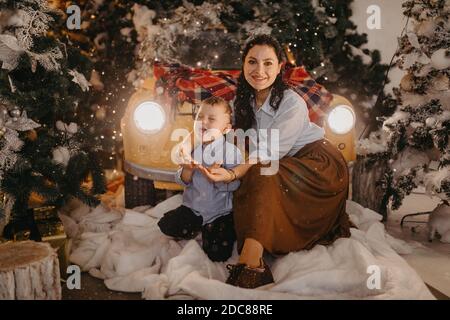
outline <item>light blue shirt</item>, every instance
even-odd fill
[[[270,106],[270,94],[260,108],[256,110],[254,100],[252,104],[256,122],[253,127],[255,129],[263,129],[268,130],[268,143],[269,155],[271,152],[272,143],[270,141],[271,134],[269,130],[273,129],[278,131],[278,154],[275,158],[280,159],[286,156],[293,156],[305,145],[324,138],[325,133],[323,128],[310,121],[309,116],[309,112],[306,103],[303,98],[292,89],[288,89],[284,91],[284,95],[279,107],[276,111]],[[275,159],[265,158],[258,153],[259,160],[273,160]],[[255,143],[254,139],[249,140]]]
[[[190,208],[196,214],[202,216],[203,220],[203,224],[209,223],[219,217],[230,213],[232,209],[233,192],[239,187],[240,181],[236,180],[229,183],[219,182],[215,183],[211,182],[198,170],[194,170],[191,182],[187,184],[181,179],[182,167],[180,167],[176,173],[175,177],[175,181],[179,184],[185,187],[183,195],[183,205]],[[209,144],[204,145],[200,145],[193,150],[192,155],[193,159],[206,167],[210,166],[215,162],[222,162],[222,166],[227,169],[233,168],[244,161],[241,153],[238,148],[221,136],[222,137]]]

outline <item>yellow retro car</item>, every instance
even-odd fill
[[[125,113],[121,121],[121,128],[124,147],[125,193],[125,204],[127,208],[156,203],[157,190],[167,190],[171,191],[182,190],[182,187],[174,183],[174,174],[177,169],[177,165],[171,161],[171,152],[176,144],[181,141],[171,140],[172,132],[176,129],[183,128],[187,130],[192,130],[196,106],[186,102],[173,109],[166,105],[158,103],[158,99],[152,94],[153,90],[149,87],[144,87],[135,93],[130,99]],[[356,158],[355,147],[355,115],[351,103],[342,96],[333,95],[329,113],[324,124],[326,138],[333,142],[343,154],[347,161],[352,161]],[[146,83],[150,84],[154,81],[150,80]]]
[[[183,189],[174,182],[174,174],[179,166],[171,161],[171,153],[175,145],[179,143],[181,139],[173,139],[172,134],[176,129],[192,130],[197,106],[186,101],[175,106],[171,103],[167,103],[155,89],[155,79],[150,78],[145,81],[143,86],[132,95],[128,102],[127,108],[121,121],[121,130],[123,138],[124,156],[123,168],[125,172],[125,207],[130,208],[145,205],[156,205],[158,194],[169,194]],[[347,161],[352,161],[356,158],[355,147],[355,115],[351,103],[344,97],[337,95],[333,96],[326,119],[323,124],[326,134],[326,138],[333,142],[343,154]]]

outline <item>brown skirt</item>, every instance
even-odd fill
[[[312,248],[316,244],[331,244],[337,237],[350,237],[350,223],[346,210],[346,200],[348,196],[349,176],[346,162],[339,150],[327,140],[323,139],[309,144],[300,149],[293,157],[285,157],[280,160],[278,173],[274,175],[260,175],[261,164],[252,166],[243,178],[240,188],[234,193],[234,217],[239,253],[245,239],[252,238],[260,242],[267,251],[273,254],[284,254],[289,252]]]

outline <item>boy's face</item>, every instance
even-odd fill
[[[226,112],[227,110],[225,106],[220,104],[212,105],[202,104],[196,117],[194,124],[194,131],[196,135],[202,142],[206,142],[210,141],[215,140],[225,133],[229,129],[231,129],[231,115]]]

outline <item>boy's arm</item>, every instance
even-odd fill
[[[192,181],[193,171],[195,170],[182,166],[177,170],[177,171],[175,175],[175,182],[185,187],[189,186]]]

